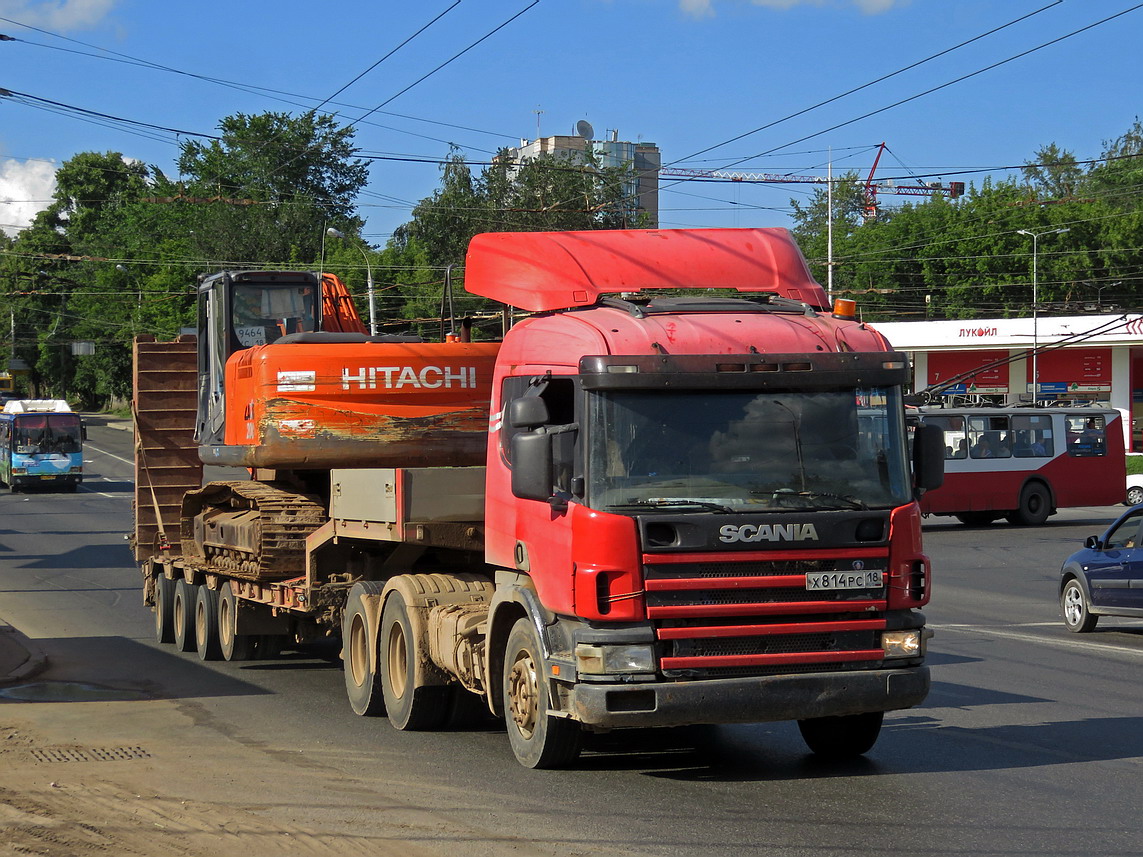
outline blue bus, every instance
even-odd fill
[[[13,494],[32,486],[74,492],[82,481],[84,428],[80,416],[72,411],[63,400],[15,400],[6,402],[0,416],[0,479]]]

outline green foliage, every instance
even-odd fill
[[[1038,234],[1036,258],[1038,307],[1041,313],[1071,314],[1108,307],[1137,308],[1135,295],[1141,274],[1139,249],[1143,244],[1143,128],[1138,120],[1126,134],[1105,144],[1104,161],[1086,165],[1054,144],[1041,147],[1023,169],[1023,180],[984,181],[955,202],[938,193],[926,201],[882,209],[873,221],[862,222],[859,184],[855,175],[841,176],[835,188],[833,223],[834,293],[855,297],[868,320],[908,320],[1026,315],[1033,300],[1033,238],[1021,231]],[[826,283],[827,271],[825,191],[818,188],[807,203],[794,200],[795,233],[819,281]]]
[[[501,323],[495,305],[463,292],[462,266],[471,237],[487,231],[535,231],[608,229],[640,226],[644,220],[631,204],[632,171],[627,167],[602,167],[591,151],[514,161],[505,149],[477,176],[456,150],[442,167],[441,185],[413,209],[413,220],[398,229],[385,251],[395,272],[392,281],[402,295],[395,315],[408,320],[416,331],[437,337],[441,331],[440,318],[474,317],[476,331],[498,332]]]
[[[1143,474],[1143,454],[1128,454],[1126,457],[1126,471],[1127,475],[1134,475]]]
[[[156,168],[127,160],[119,152],[79,153],[60,166],[53,200],[15,240],[0,269],[9,285],[2,309],[14,320],[15,336],[10,352],[29,365],[28,394],[80,399],[83,407],[103,406],[129,395],[131,340],[137,333],[169,338],[194,324],[194,287],[197,273],[228,267],[312,267],[319,258],[323,232],[332,218],[354,231],[360,227],[353,201],[367,179],[366,164],[353,158],[352,129],[338,128],[330,117],[308,113],[296,118],[274,113],[253,116],[238,115],[221,120],[221,137],[208,143],[184,142],[179,164],[184,179],[176,183]],[[73,341],[95,342],[95,355],[72,356]]]
[[[478,233],[492,231],[537,231],[609,229],[641,226],[641,217],[632,207],[628,191],[633,174],[629,167],[602,167],[592,152],[557,155],[547,154],[522,161],[514,161],[505,149],[476,177],[460,154],[454,151],[442,169],[441,187],[413,209],[413,220],[395,234],[393,245],[399,248],[414,239],[433,266],[462,265],[469,241]]]

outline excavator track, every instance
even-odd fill
[[[305,538],[328,520],[327,511],[319,500],[309,495],[296,493],[276,484],[248,481],[211,483],[199,490],[184,495],[181,520],[182,549],[184,556],[203,571],[214,571],[249,580],[266,581],[294,578],[305,574]]]

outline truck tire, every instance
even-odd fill
[[[382,588],[378,582],[367,581],[355,585],[343,616],[342,633],[344,677],[347,695],[352,709],[359,716],[378,716],[386,713],[380,678],[372,663],[380,659],[370,656],[375,654],[376,640],[371,634],[368,616],[362,595],[380,596]]]
[[[238,600],[230,581],[225,581],[218,593],[218,602],[217,623],[220,652],[223,659],[227,661],[241,661],[250,659],[253,653],[255,639],[254,635],[236,633],[237,622]]]
[[[1074,633],[1087,633],[1094,629],[1098,620],[1098,616],[1092,613],[1083,589],[1077,579],[1071,578],[1066,583],[1061,593],[1060,600],[1062,617],[1068,630]]]
[[[579,755],[582,744],[582,731],[577,721],[550,716],[541,646],[536,631],[527,617],[517,620],[509,635],[505,652],[502,682],[505,720],[510,744],[517,759],[525,767],[537,769],[562,767],[571,764]]]
[[[218,605],[219,593],[205,585],[199,585],[195,602],[194,623],[195,642],[199,660],[218,660],[222,657],[219,635],[218,619],[219,609]]]
[[[963,512],[955,515],[956,519],[965,526],[984,526],[989,524],[997,518],[997,513],[991,512],[978,512]]]
[[[811,751],[820,756],[833,759],[852,758],[868,752],[876,742],[883,722],[884,712],[870,712],[854,715],[814,718],[798,721],[798,726],[804,740]]]
[[[155,579],[155,603],[154,607],[155,635],[156,642],[163,644],[170,644],[175,642],[175,637],[173,623],[173,613],[175,589],[175,581],[160,573]]]
[[[177,650],[183,652],[193,652],[196,645],[194,626],[195,605],[197,597],[196,587],[188,583],[184,579],[180,579],[175,582],[172,610],[172,621],[174,640]]]
[[[441,728],[449,716],[451,687],[447,685],[416,685],[416,666],[421,654],[418,649],[419,641],[413,630],[404,598],[399,591],[391,591],[386,600],[382,615],[378,639],[381,670],[381,681],[386,712],[391,723],[398,729],[408,731],[426,731]]]
[[[1037,526],[1043,524],[1051,514],[1051,500],[1048,488],[1041,482],[1031,482],[1023,487],[1020,495],[1019,508],[1008,514],[1006,518],[1010,523],[1023,526]]]

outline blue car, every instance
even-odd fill
[[[1086,539],[1084,548],[1067,558],[1062,566],[1059,596],[1064,623],[1071,632],[1082,633],[1092,631],[1101,615],[1143,617],[1143,505],[1133,507],[1116,520],[1101,536],[1091,536]]]

